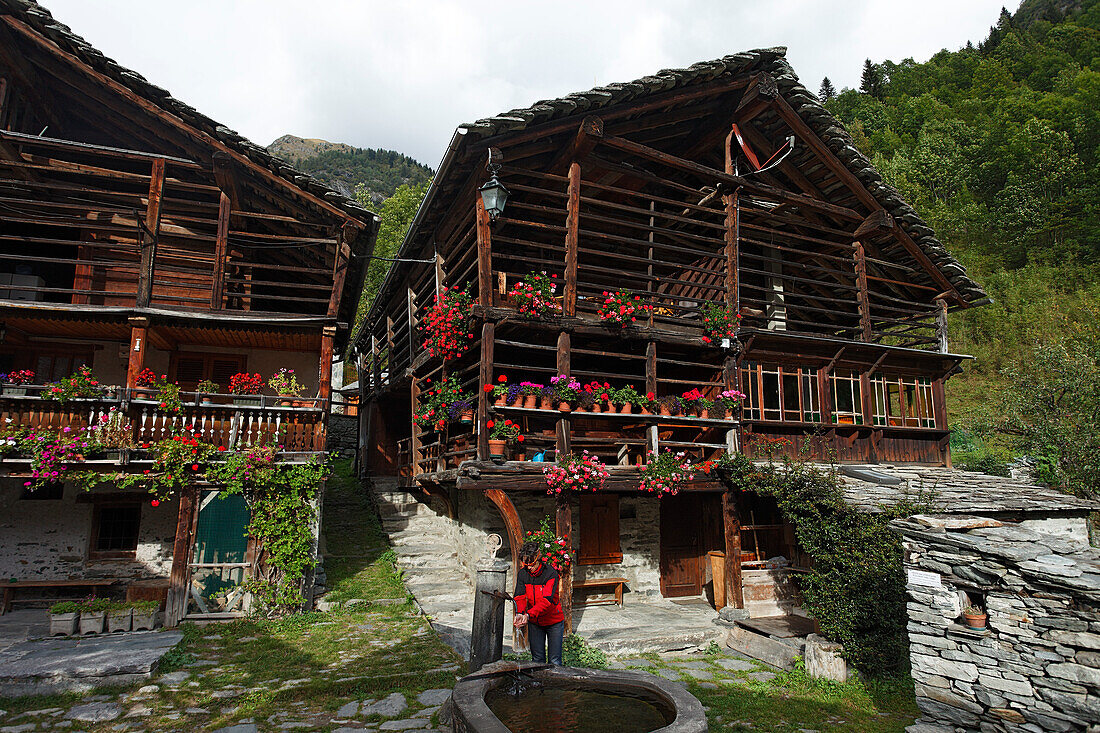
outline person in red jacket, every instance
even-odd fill
[[[518,627],[526,626],[533,662],[545,663],[548,655],[551,665],[562,666],[562,647],[564,627],[564,617],[559,596],[560,577],[556,570],[540,559],[540,549],[537,542],[527,541],[520,549],[521,566],[514,596],[517,612],[514,623]]]

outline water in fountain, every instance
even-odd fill
[[[532,683],[514,676],[511,681],[492,690],[486,696],[486,702],[495,716],[512,731],[531,733],[646,733],[668,725],[672,718],[649,701],[628,695],[576,689],[552,684]]]

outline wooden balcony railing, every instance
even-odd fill
[[[130,429],[130,439],[135,448],[161,440],[180,428],[190,428],[200,440],[231,450],[240,450],[259,445],[281,445],[287,453],[309,454],[325,451],[325,415],[329,408],[328,400],[313,398],[294,401],[295,405],[284,405],[282,397],[254,396],[254,404],[233,404],[234,395],[181,393],[183,403],[180,415],[171,415],[160,409],[159,404],[148,390],[118,390],[116,394],[97,398],[74,399],[63,404],[39,396],[45,387],[38,385],[14,388],[6,387],[0,398],[0,424],[9,430],[24,427],[34,431],[60,432],[67,428],[77,429],[95,425],[114,410],[123,414]]]

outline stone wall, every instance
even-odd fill
[[[63,499],[20,499],[23,492],[22,479],[0,478],[0,579],[17,578],[23,580],[66,579],[72,577],[109,577],[129,579],[166,577],[170,574],[178,505],[176,500],[167,500],[154,508],[147,501],[142,505],[136,559],[88,560],[93,507],[90,502],[77,500],[84,492],[70,485],[65,485]]]
[[[622,563],[577,566],[574,577],[581,579],[608,577],[626,577],[628,593],[650,596],[660,595],[659,564],[659,500],[655,498],[621,495],[619,504],[620,516],[620,539],[623,558]],[[449,539],[458,552],[458,558],[468,576],[473,577],[475,563],[485,554],[485,537],[490,533],[500,534],[505,543],[498,556],[510,558],[512,553],[503,521],[497,509],[479,492],[459,490],[455,504],[457,519]],[[542,492],[510,493],[525,531],[537,529],[543,517],[550,516],[552,527],[556,511],[555,499]],[[579,506],[572,507],[573,549],[576,553],[579,538]],[[515,583],[509,573],[509,584]]]
[[[359,420],[358,416],[331,414],[329,418],[326,446],[329,451],[336,452],[343,456],[352,455],[358,450],[359,430]]]
[[[1041,731],[1100,731],[1100,551],[1088,547],[1081,521],[1050,520],[1010,524],[979,517],[916,516],[892,525],[902,534],[906,555],[910,652],[918,705],[925,717],[909,729],[913,733]],[[986,630],[971,630],[961,616],[968,604],[982,607],[988,615]]]

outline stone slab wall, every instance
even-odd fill
[[[82,491],[67,484],[61,500],[21,499],[23,488],[21,479],[0,478],[0,579],[17,578],[23,580],[65,579],[72,577],[111,577],[129,579],[166,577],[170,574],[178,505],[176,500],[163,501],[157,508],[147,502],[142,505],[136,559],[88,560],[93,508],[92,503],[76,501]]]
[[[326,446],[329,451],[338,452],[342,455],[352,455],[358,450],[359,430],[359,416],[352,416],[333,414],[329,416]]]
[[[620,539],[623,558],[622,563],[576,566],[574,578],[583,579],[607,577],[622,577],[627,579],[628,593],[647,596],[660,595],[659,568],[659,499],[621,495],[620,500]],[[458,550],[458,558],[469,578],[474,576],[474,565],[485,553],[485,537],[490,533],[500,534],[505,544],[497,556],[511,559],[512,552],[503,522],[497,509],[480,492],[459,490],[455,506],[457,519],[449,539]],[[556,511],[555,499],[541,492],[510,493],[525,531],[537,529],[543,517],[550,516],[552,527]],[[578,550],[580,518],[578,506],[574,505],[572,515],[574,553]],[[510,588],[515,583],[509,572]]]
[[[918,703],[924,718],[909,729],[915,733],[1050,731],[1100,731],[1100,552],[1083,542],[1076,523],[1030,521],[1014,525],[979,517],[917,516],[892,525],[902,534],[906,555],[910,653]],[[988,616],[986,631],[970,630],[961,615],[966,604],[982,606]]]

